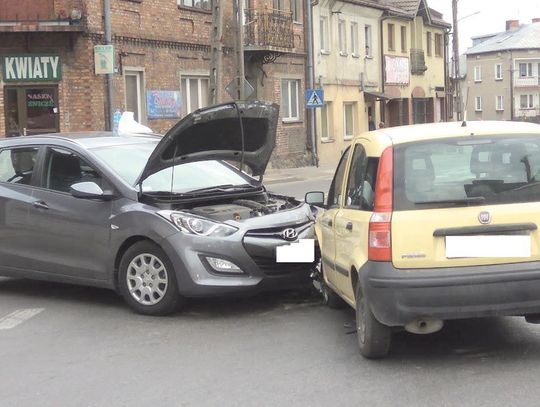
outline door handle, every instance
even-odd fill
[[[38,201],[34,201],[33,204],[34,207],[42,209],[49,209],[48,205],[43,201],[39,200]]]
[[[352,222],[348,222],[346,225],[346,230],[351,231],[353,230],[353,224]]]

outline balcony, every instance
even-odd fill
[[[54,0],[2,0],[0,3],[0,32],[80,32],[85,31],[85,27],[82,23],[82,0],[75,0],[67,1],[67,7],[61,7],[55,6]]]
[[[426,70],[428,69],[425,62],[425,55],[423,49],[411,49],[410,53],[411,59],[411,73],[414,75],[423,75]]]
[[[293,20],[291,13],[277,10],[261,10],[249,9],[244,12],[246,16],[244,25],[245,31],[244,35],[245,43],[245,51],[266,51],[283,53],[292,52],[294,47]]]
[[[540,108],[537,107],[533,108],[525,108],[517,107],[515,110],[515,118],[518,119],[527,119],[536,118],[536,117],[540,116]]]
[[[516,87],[522,88],[529,87],[540,87],[540,77],[521,77],[516,75],[514,83],[515,88]]]

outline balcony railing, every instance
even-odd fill
[[[536,87],[540,86],[540,76],[536,77],[523,77],[517,76],[516,75],[514,85],[515,83],[515,87]]]
[[[423,49],[411,49],[410,53],[411,57],[411,73],[414,75],[423,75],[426,70],[428,69],[425,62],[425,55]]]
[[[245,44],[246,50],[255,49],[269,49],[292,50],[294,47],[293,22],[292,14],[290,13],[277,10],[258,10],[250,9],[245,11],[246,16],[245,21]]]
[[[539,116],[540,116],[540,108],[537,107],[533,108],[525,108],[517,107],[515,110],[515,117],[518,118],[533,118]]]

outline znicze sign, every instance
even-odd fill
[[[27,54],[23,55],[1,56],[3,82],[8,82],[23,81],[27,82],[42,81],[60,81],[62,74],[61,60],[59,55],[46,55]]]

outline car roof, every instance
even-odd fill
[[[386,128],[364,133],[356,137],[359,139],[369,139],[384,145],[399,144],[423,140],[429,140],[459,137],[465,137],[477,135],[504,136],[522,134],[536,134],[540,136],[540,125],[532,123],[505,121],[469,121],[465,122],[452,122],[421,124]]]
[[[27,143],[35,142],[44,143],[50,142],[53,139],[66,141],[75,143],[89,149],[117,145],[135,144],[156,143],[161,139],[161,135],[152,134],[123,133],[115,136],[112,132],[100,131],[88,131],[86,132],[75,132],[53,133],[20,137],[8,138],[2,140],[9,143],[18,140],[23,140]]]

